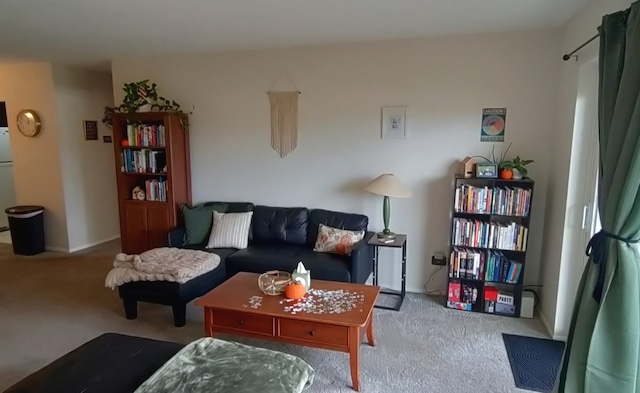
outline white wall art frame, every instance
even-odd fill
[[[381,136],[382,139],[407,139],[408,135],[408,130],[406,121],[407,115],[407,107],[382,107]]]

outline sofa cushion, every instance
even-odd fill
[[[255,206],[252,221],[252,242],[256,244],[263,244],[286,243],[291,244],[304,245],[307,239],[309,211],[305,208],[292,208],[261,206]]]
[[[181,209],[183,216],[186,231],[185,244],[189,245],[202,243],[207,240],[212,224],[214,210],[220,211],[225,207],[218,205],[213,205],[205,207],[201,205],[190,207],[182,204]]]
[[[248,244],[250,226],[253,213],[252,211],[239,213],[220,213],[213,211],[214,217],[213,224],[207,248],[235,248],[239,249],[246,248]]]
[[[253,204],[241,202],[206,202],[190,207],[187,205],[181,205],[181,209],[183,216],[186,235],[184,245],[196,245],[206,243],[209,238],[213,220],[213,210],[221,213],[234,212],[244,212],[253,210]]]
[[[365,234],[365,230],[359,231],[352,231],[330,227],[323,224],[319,224],[319,230],[317,239],[313,251],[322,252],[327,252],[345,255],[351,255],[352,250],[357,243],[362,240]]]
[[[294,272],[298,262],[302,261],[306,268],[311,271],[312,287],[314,279],[346,282],[350,281],[350,262],[349,256],[315,252],[304,245],[280,244],[271,245],[252,245],[245,249],[238,251],[227,257],[225,267],[228,278],[241,271],[248,272],[261,273],[275,269],[288,272]]]
[[[250,202],[225,202],[213,201],[211,202],[205,202],[200,205],[204,207],[214,206],[223,207],[223,209],[219,210],[217,209],[215,210],[221,213],[239,213],[243,212],[252,211],[254,207],[254,204]]]
[[[312,209],[309,214],[309,227],[307,240],[307,244],[310,249],[313,249],[318,236],[319,224],[323,224],[330,227],[335,228],[344,229],[352,231],[366,231],[368,226],[368,217],[364,215],[339,212],[321,209]]]

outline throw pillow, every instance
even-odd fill
[[[232,248],[245,249],[248,245],[249,232],[253,211],[238,213],[220,213],[213,211],[213,223],[209,241],[206,248]]]
[[[346,255],[350,255],[356,243],[363,239],[366,231],[351,231],[327,226],[323,224],[319,224],[318,236],[315,244],[314,251],[321,252],[326,252]]]
[[[198,205],[190,208],[186,205],[182,205],[181,208],[184,220],[186,234],[185,245],[199,245],[205,243],[212,227],[213,219],[213,211],[224,212],[226,206],[222,204],[214,204],[209,206]]]

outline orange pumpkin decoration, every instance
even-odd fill
[[[296,300],[302,298],[306,293],[305,285],[302,280],[298,281],[297,280],[289,284],[285,288],[285,295],[288,299],[292,299]]]
[[[503,169],[500,174],[500,177],[503,179],[512,179],[513,175],[513,171],[510,169]]]

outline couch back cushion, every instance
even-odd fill
[[[240,213],[252,211],[254,206],[252,203],[244,202],[221,202],[216,201],[212,202],[206,202],[195,205],[192,208],[187,205],[181,205],[183,220],[186,232],[185,234],[184,245],[199,245],[207,242],[210,236],[213,220],[213,210],[222,213]]]
[[[307,242],[309,209],[301,207],[295,207],[291,208],[264,206],[256,205],[254,209],[252,220],[252,243],[259,244],[287,243],[292,244],[303,245]]]
[[[254,209],[254,204],[250,202],[225,202],[214,201],[210,202],[206,202],[197,206],[208,207],[212,207],[216,211],[220,213],[241,213],[251,211]]]
[[[314,248],[318,236],[319,224],[323,224],[329,227],[343,229],[351,231],[367,231],[368,225],[368,218],[366,215],[346,213],[320,209],[312,209],[309,214],[309,227],[308,231],[307,244],[310,248]]]

